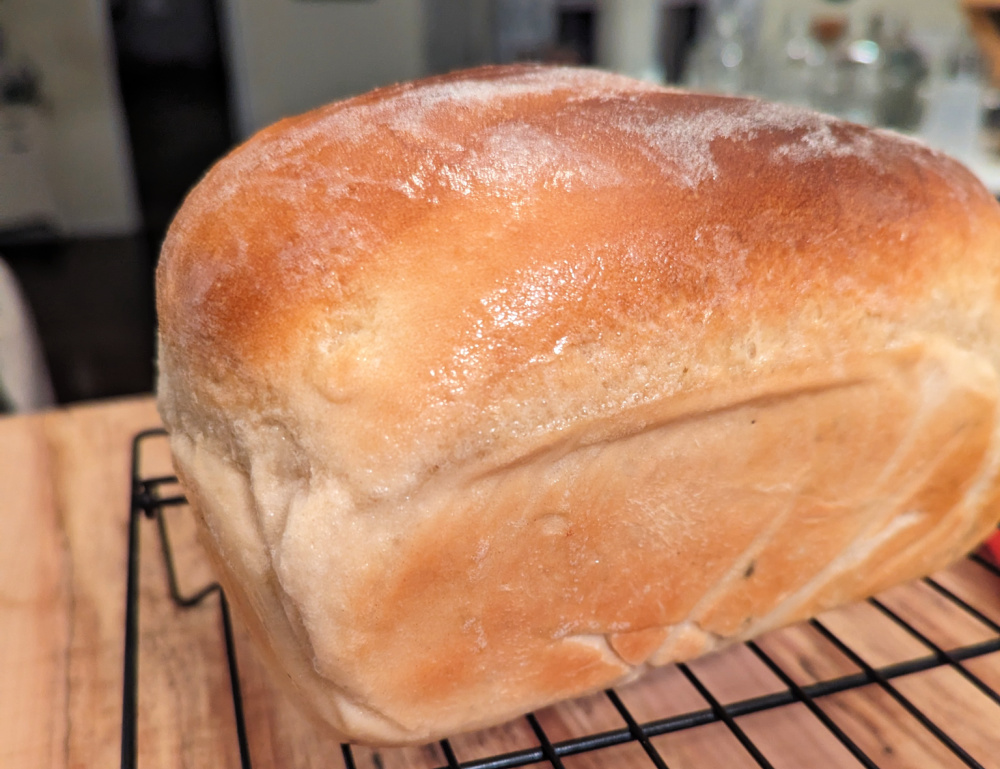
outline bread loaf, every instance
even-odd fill
[[[533,708],[631,679],[648,667],[690,658],[941,568],[980,542],[997,521],[1000,207],[960,164],[908,138],[750,99],[688,94],[589,70],[515,67],[480,69],[382,89],[281,122],[253,137],[216,165],[190,194],[166,237],[157,276],[160,347],[159,404],[180,474],[229,597],[270,664],[306,710],[346,741],[414,744],[501,721]]]

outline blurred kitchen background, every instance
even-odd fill
[[[636,76],[711,91],[749,94],[800,104],[912,134],[961,158],[1000,194],[1000,0],[345,0],[0,0],[0,349],[0,409],[19,409],[141,392],[154,387],[153,275],[159,243],[183,195],[217,157],[255,130],[283,116],[387,83],[484,63],[529,60],[602,66]]]

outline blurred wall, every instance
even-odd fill
[[[425,65],[428,73],[442,73],[492,62],[495,55],[492,0],[423,0],[425,55]]]
[[[367,91],[373,87],[421,76],[426,70],[424,21],[422,0],[369,0],[365,2],[321,2],[317,0],[225,0],[226,41],[229,54],[234,124],[240,138],[284,116],[295,114],[335,99]]]
[[[28,58],[40,73],[43,103],[40,109],[46,171],[62,229],[69,235],[109,235],[135,232],[140,226],[129,149],[114,71],[108,0],[3,0],[1,20],[6,28],[11,58]]]

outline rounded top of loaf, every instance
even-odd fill
[[[995,332],[1000,211],[986,190],[960,164],[909,139],[792,107],[741,98],[685,93],[587,69],[516,66],[478,69],[385,88],[288,119],[262,131],[217,164],[188,196],[164,243],[156,281],[161,347],[161,409],[169,426],[218,438],[239,453],[239,420],[281,425],[311,464],[338,475],[354,493],[373,498],[401,491],[450,463],[491,452],[498,462],[514,461],[556,432],[589,442],[625,427],[607,417],[628,413],[641,422],[647,405],[709,391],[720,402],[783,370],[835,369],[871,350],[909,343],[914,334],[943,333],[974,349]]]

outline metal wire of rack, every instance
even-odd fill
[[[759,768],[774,766],[738,722],[741,717],[801,704],[861,766],[877,768],[878,764],[820,704],[824,698],[868,686],[878,687],[932,735],[961,765],[981,769],[985,766],[894,683],[902,677],[939,668],[950,668],[992,702],[1000,707],[1000,692],[964,664],[1000,651],[1000,624],[935,578],[927,577],[922,584],[990,630],[989,639],[946,650],[891,607],[874,597],[867,603],[925,647],[928,653],[876,668],[819,618],[807,624],[855,665],[858,672],[802,686],[755,640],[743,645],[783,684],[785,690],[723,704],[689,664],[680,664],[676,667],[709,707],[651,720],[639,721],[615,690],[603,692],[626,726],[553,742],[534,713],[524,716],[539,745],[533,747],[461,762],[447,738],[438,744],[445,762],[435,769],[504,769],[540,764],[562,769],[565,758],[630,743],[640,746],[651,765],[663,769],[670,767],[653,742],[656,737],[711,724],[723,724]],[[155,524],[164,561],[171,599],[178,608],[191,608],[217,598],[229,671],[239,759],[243,769],[252,767],[233,627],[226,599],[218,583],[209,584],[187,595],[180,590],[164,511],[187,504],[182,495],[162,493],[178,481],[172,476],[142,477],[140,459],[144,442],[166,434],[160,429],[137,434],[133,444],[131,506],[126,607],[121,765],[125,769],[137,768],[137,727],[139,708],[139,544],[143,522]],[[1000,578],[1000,567],[973,553],[969,558],[994,578]],[[355,749],[344,743],[340,752],[345,769],[356,769]]]

